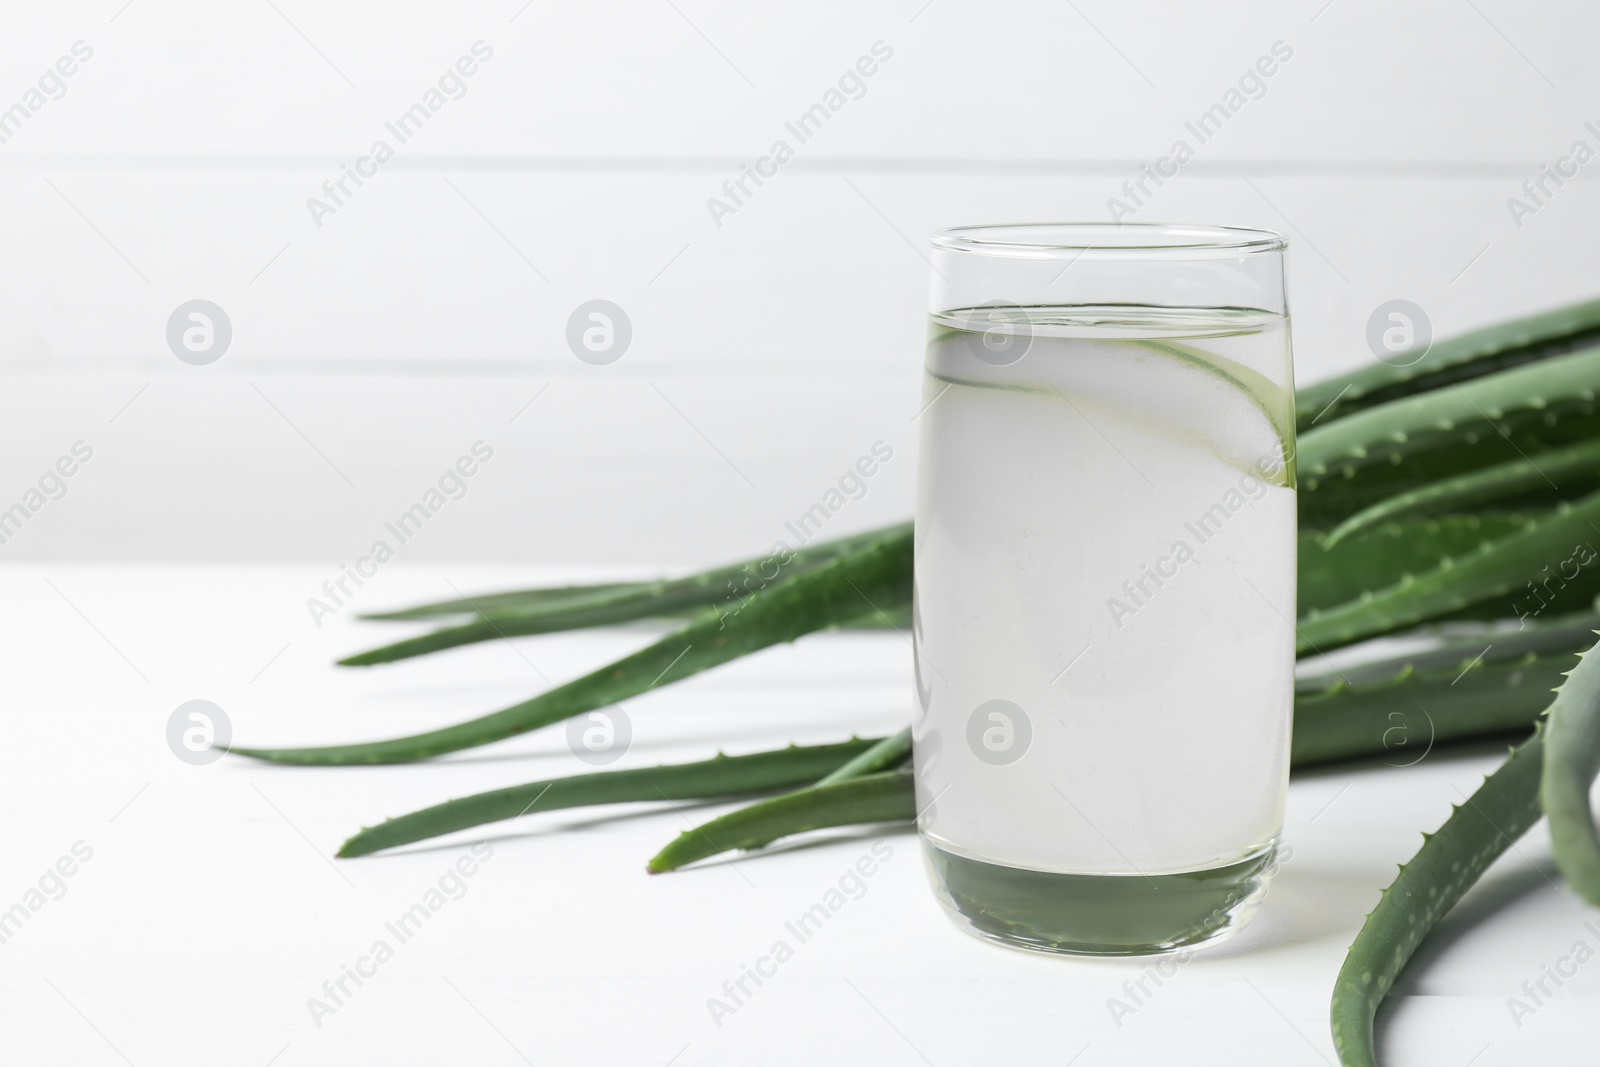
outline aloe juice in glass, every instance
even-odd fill
[[[1293,692],[1296,543],[1293,382],[1280,236],[1262,231],[1157,225],[1052,224],[960,228],[935,235],[933,299],[920,423],[914,610],[918,707],[914,730],[919,825],[934,886],[948,912],[975,935],[1010,945],[1071,954],[1132,955],[1173,951],[1226,937],[1256,909],[1271,873],[1286,793]]]

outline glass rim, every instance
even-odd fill
[[[936,251],[1029,259],[1079,259],[1179,260],[1201,258],[1232,258],[1283,251],[1288,245],[1287,237],[1275,231],[1248,227],[1147,222],[1049,222],[957,226],[933,232],[930,240]]]

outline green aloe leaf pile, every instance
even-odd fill
[[[1418,358],[1376,365],[1301,389],[1297,396],[1300,521],[1298,648],[1303,659],[1295,696],[1292,761],[1295,768],[1388,756],[1391,766],[1408,767],[1433,747],[1497,737],[1519,742],[1503,765],[1424,844],[1367,918],[1336,981],[1331,1018],[1336,1047],[1345,1065],[1375,1065],[1372,1022],[1377,1006],[1422,939],[1500,854],[1543,815],[1549,818],[1557,863],[1575,893],[1600,907],[1600,848],[1588,794],[1600,768],[1600,610],[1600,411],[1600,300],[1495,325],[1439,343]],[[319,748],[232,748],[235,753],[273,762],[316,765],[410,762],[506,739],[674,682],[775,644],[834,628],[905,627],[912,597],[912,530],[904,524],[665,581],[524,590],[432,604],[373,618],[441,624],[432,632],[351,657],[347,666],[382,664],[482,641],[647,620],[668,621],[675,628],[637,653],[517,704],[424,734]],[[581,774],[458,798],[363,829],[343,844],[340,857],[360,856],[540,810],[636,801],[747,797],[753,802],[684,833],[647,861],[653,873],[820,828],[913,820],[910,729],[897,734],[660,767]],[[1415,745],[1417,708],[1427,709],[1426,749],[1414,759],[1394,741],[1397,720]],[[1317,660],[1334,649],[1346,650],[1337,670]],[[1393,655],[1397,635],[1418,651]]]

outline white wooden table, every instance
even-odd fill
[[[89,1065],[532,1064],[1183,1064],[1332,1064],[1326,1017],[1330,988],[1348,942],[1394,870],[1496,762],[1496,753],[1434,754],[1409,770],[1368,767],[1295,779],[1285,829],[1292,852],[1255,922],[1233,942],[1193,958],[1128,1014],[1108,1005],[1142,976],[1140,962],[1073,961],[1002,950],[960,934],[936,909],[913,835],[904,831],[840,833],[668,876],[646,877],[643,861],[687,824],[726,809],[688,804],[550,813],[490,827],[467,879],[450,876],[477,838],[469,834],[371,859],[333,862],[329,854],[356,827],[458,794],[583,770],[558,728],[421,766],[287,769],[231,758],[191,767],[168,750],[164,729],[177,704],[200,697],[221,705],[241,743],[303,743],[364,739],[424,729],[500,707],[639,645],[643,632],[599,632],[495,643],[386,669],[335,670],[333,658],[401,631],[350,619],[354,611],[549,579],[552,572],[393,565],[319,630],[304,606],[334,567],[12,565],[0,570],[6,612],[5,743],[0,746],[0,907],[28,911],[0,947],[0,1059],[8,1063]],[[1506,1001],[1579,942],[1600,949],[1593,914],[1557,887],[1542,826],[1503,859],[1418,956],[1379,1023],[1389,1064],[1450,1067],[1590,1063],[1600,1042],[1600,965],[1583,965],[1553,1000],[1516,1025]],[[632,702],[629,767],[894,729],[908,714],[909,653],[900,636],[813,637]],[[880,838],[892,852],[854,898],[732,1014],[714,1019],[707,1002],[760,956]],[[402,943],[386,927],[442,883],[448,892],[426,923]],[[359,963],[369,975],[333,1003],[323,987]],[[361,963],[383,939],[393,955]],[[313,1017],[310,997],[335,1008]]]

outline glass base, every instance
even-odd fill
[[[924,854],[937,895],[954,922],[975,936],[1011,947],[1069,955],[1102,956],[1162,955],[1221,941],[1242,927],[1255,912],[1273,872],[1276,841],[1242,860],[1213,868],[1169,874],[1114,874],[1092,875],[1051,873],[987,863],[947,851],[923,838]]]

